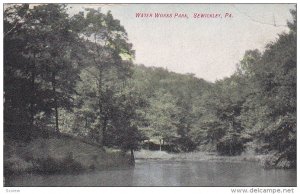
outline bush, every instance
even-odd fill
[[[266,158],[263,162],[263,166],[266,168],[296,168],[296,153],[295,153],[291,155],[290,153],[286,152],[284,153],[274,153],[270,156]]]
[[[224,155],[231,156],[239,155],[244,151],[245,147],[242,140],[240,139],[238,135],[234,134],[235,135],[227,135],[222,138],[217,144],[217,150],[220,155]]]
[[[189,137],[182,137],[180,138],[179,138],[173,141],[172,143],[175,144],[175,150],[178,150],[180,152],[189,152],[195,150],[197,146],[196,145]]]
[[[46,158],[43,158],[35,159],[33,162],[34,165],[33,170],[34,171],[41,173],[53,174],[54,173],[65,173],[78,172],[84,170],[83,166],[78,162],[73,159],[71,154],[65,158],[61,160],[55,159],[50,157]]]

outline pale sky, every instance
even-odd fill
[[[214,81],[229,76],[234,73],[237,64],[242,58],[246,50],[253,49],[263,50],[265,45],[271,41],[275,41],[279,34],[284,31],[288,31],[286,24],[287,20],[291,20],[290,9],[295,7],[293,4],[130,4],[126,5],[122,4],[107,5],[85,4],[69,5],[72,6],[70,13],[81,11],[85,7],[102,7],[103,12],[110,10],[115,18],[120,20],[121,24],[125,27],[126,31],[136,53],[135,60],[135,64],[143,64],[147,66],[164,67],[171,71],[179,73],[193,73],[198,77],[210,81]],[[177,13],[184,13],[188,15],[189,19],[181,18],[153,18],[137,18],[135,13],[173,13],[172,17]],[[217,18],[193,19],[193,13],[217,14],[221,14],[222,18]],[[228,19],[224,17],[225,13],[231,13],[232,17]]]

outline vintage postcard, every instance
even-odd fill
[[[231,187],[230,193],[263,193],[265,187],[281,187],[275,193],[293,193],[297,183],[296,136],[297,106],[296,90],[297,82],[297,14],[296,4],[224,4],[137,4],[3,3],[3,140],[3,184],[7,192],[20,192],[19,187]],[[251,187],[241,191],[237,187]]]

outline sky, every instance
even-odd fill
[[[174,72],[181,73],[192,73],[197,77],[213,82],[233,74],[236,69],[236,66],[242,58],[246,50],[255,49],[264,50],[266,44],[276,39],[280,33],[289,31],[286,25],[287,20],[291,20],[290,9],[294,8],[294,4],[110,4],[106,5],[100,4],[72,4],[69,12],[72,14],[83,10],[83,8],[100,8],[104,13],[110,10],[115,18],[120,20],[121,23],[125,28],[128,34],[129,42],[131,42],[135,51],[135,63],[149,66],[162,67]],[[203,14],[221,14],[214,18],[194,18],[194,13]],[[154,13],[168,14],[172,14],[172,18],[155,18]],[[136,17],[136,13],[145,13],[152,14],[152,17]],[[174,17],[176,13],[180,14],[184,14],[188,16],[183,18]],[[228,17],[230,13],[232,17]]]

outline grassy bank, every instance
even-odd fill
[[[214,152],[200,152],[200,151],[184,153],[170,153],[163,151],[157,151],[142,150],[135,152],[135,158],[138,159],[152,159],[171,160],[175,160],[182,161],[180,160],[199,161],[218,161],[233,162],[248,161],[259,162],[263,166],[265,159],[269,156],[265,155],[244,154],[243,154],[239,156],[221,156]]]
[[[81,140],[67,136],[53,137],[47,138],[38,138],[29,142],[22,142],[9,139],[5,141],[4,152],[4,169],[6,175],[28,172],[45,173],[74,173],[87,170],[101,170],[116,167],[123,167],[131,165],[129,161],[130,157],[121,153],[120,151],[112,150],[105,151],[96,145],[90,144]]]

